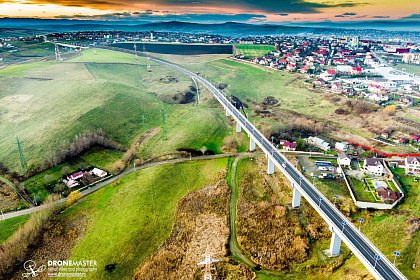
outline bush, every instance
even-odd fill
[[[341,115],[347,115],[349,112],[344,109],[340,108],[339,108],[335,110],[335,113]]]
[[[80,201],[81,195],[80,191],[77,190],[72,192],[68,195],[67,200],[65,205],[68,207],[72,205],[78,201],[79,199]]]
[[[29,252],[29,248],[34,245],[47,223],[58,209],[57,204],[53,203],[57,198],[54,196],[48,198],[45,204],[47,206],[43,210],[33,213],[28,221],[22,226],[0,246],[0,279],[11,279],[8,277],[13,272],[14,268],[19,267]]]

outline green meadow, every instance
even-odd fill
[[[206,146],[216,151],[221,148],[214,146],[219,144],[224,132],[224,122],[217,120],[207,120],[212,128],[208,129],[201,113],[207,117],[218,116],[214,108],[206,106],[196,107],[191,104],[169,104],[162,101],[164,95],[169,96],[187,90],[192,84],[192,80],[170,68],[152,64],[152,73],[146,70],[147,61],[140,57],[135,59],[133,55],[100,49],[82,51],[80,56],[61,62],[40,62],[11,66],[0,70],[0,88],[5,89],[0,92],[0,139],[0,161],[12,170],[21,172],[16,143],[16,136],[23,142],[23,152],[29,167],[37,167],[74,141],[76,136],[83,133],[100,132],[124,147],[128,147],[137,139],[153,128],[162,127],[161,111],[165,110],[168,116],[168,133],[171,137],[186,144],[186,148],[194,148]],[[165,83],[161,79],[169,76],[174,77],[177,82]],[[169,145],[166,141],[164,151],[179,144]],[[174,129],[172,121],[176,121],[181,125]],[[191,125],[197,130],[193,133],[188,130]],[[218,134],[215,141],[211,140],[214,133]],[[146,151],[151,155],[155,155],[155,151]],[[212,135],[205,135],[209,130]],[[184,115],[181,119],[178,112]]]
[[[242,54],[247,58],[261,57],[269,52],[274,50],[274,46],[270,45],[262,45],[242,44],[238,44],[234,46],[235,52],[236,55]]]
[[[66,216],[82,214],[88,217],[83,236],[74,247],[69,258],[73,260],[84,259],[91,259],[98,261],[98,272],[88,275],[88,279],[129,279],[137,266],[151,254],[156,251],[169,235],[174,221],[175,212],[178,201],[187,194],[215,182],[218,173],[226,169],[228,160],[224,159],[192,161],[175,164],[167,164],[142,170],[131,174],[101,189],[64,212],[64,220]],[[116,264],[115,270],[109,272],[104,269],[106,264]]]

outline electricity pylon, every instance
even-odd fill
[[[61,61],[62,60],[60,50],[59,52],[59,48],[56,42],[55,44],[55,56],[57,61]]]
[[[146,50],[144,42],[143,45],[143,55],[147,57],[147,70],[148,72],[152,72],[150,61],[150,57],[148,56]]]
[[[212,259],[210,255],[207,255],[204,260],[198,263],[200,265],[205,265],[204,276],[203,280],[212,280],[211,267],[212,263],[218,262],[219,260]]]
[[[22,142],[18,139],[20,138],[16,137],[16,142],[19,154],[21,165],[23,171],[26,171],[27,165],[26,161],[24,157],[22,147]]]
[[[138,58],[137,51],[137,47],[136,43],[134,43],[134,47],[135,57],[136,61]]]

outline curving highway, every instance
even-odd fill
[[[291,182],[294,188],[309,202],[328,224],[331,230],[339,236],[372,274],[378,279],[394,280],[395,279],[407,279],[362,233],[317,189],[288,161],[286,157],[277,150],[235,107],[231,103],[221,91],[204,78],[175,64],[156,58],[149,58],[153,61],[173,67],[191,77],[199,81],[206,86],[225,109],[259,146],[265,153],[268,159],[272,161]]]

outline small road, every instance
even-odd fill
[[[96,191],[101,188],[106,186],[118,180],[127,175],[142,169],[144,169],[171,163],[179,163],[194,160],[206,160],[220,158],[229,157],[237,154],[230,153],[228,154],[221,154],[215,155],[201,156],[190,158],[180,158],[147,163],[143,165],[136,167],[132,167],[127,169],[121,173],[117,175],[104,180],[80,192],[82,198]],[[27,209],[14,212],[7,213],[0,217],[0,221],[24,215],[30,214],[37,211],[41,210],[47,207],[47,205],[39,205],[41,206],[34,207]],[[61,204],[66,202],[67,198],[63,198],[54,202],[54,203]]]
[[[231,192],[229,204],[229,214],[230,234],[229,245],[230,251],[233,257],[237,258],[251,268],[256,268],[257,264],[243,254],[239,244],[237,240],[236,231],[237,206],[237,202],[239,194],[239,188],[236,183],[236,177],[237,165],[240,160],[248,155],[243,154],[236,157],[231,167],[231,173],[230,184]]]

